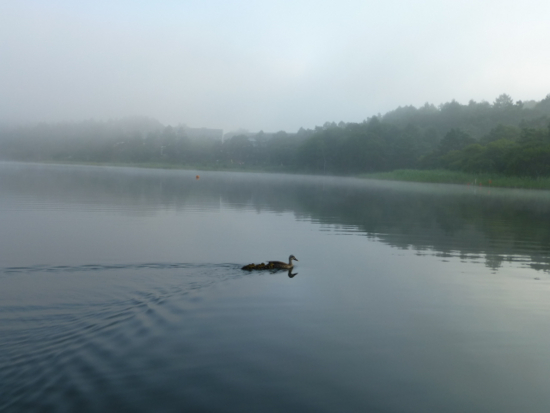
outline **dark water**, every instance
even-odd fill
[[[550,201],[549,193],[430,185],[373,182],[350,179],[218,173],[196,172],[60,166],[41,166],[5,163],[0,165],[0,409],[4,412],[248,412],[549,412],[550,406]],[[300,260],[291,279],[286,272],[244,272],[239,266],[272,259],[283,260],[292,253]]]

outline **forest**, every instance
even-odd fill
[[[67,123],[43,123],[20,125],[0,125],[0,159],[15,161],[149,165],[219,169],[280,171],[346,175],[407,169],[442,169],[478,173],[486,172],[512,176],[545,177],[550,176],[550,94],[540,101],[516,102],[507,94],[502,94],[493,103],[470,101],[467,105],[453,101],[436,106],[428,104],[418,108],[411,106],[400,107],[385,114],[370,117],[360,123],[328,122],[313,129],[301,129],[295,133],[280,132],[274,133],[245,133],[227,134],[225,139],[191,136],[185,126],[164,126],[154,119],[134,118],[102,122],[90,121]]]

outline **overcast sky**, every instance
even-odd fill
[[[359,122],[371,116],[406,105],[440,104],[454,99],[465,104],[471,99],[493,101],[500,93],[508,93],[515,100],[540,100],[550,92],[550,1],[546,0],[451,0],[346,0],[256,0],[138,1],[0,0],[0,121],[65,121],[91,119],[102,120],[138,115],[153,117],[165,124],[236,129],[295,132],[300,127],[310,128],[328,121]]]

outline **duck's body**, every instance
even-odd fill
[[[294,255],[290,255],[288,264],[284,262],[278,261],[269,261],[268,263],[268,267],[275,269],[289,269],[293,268],[293,264],[292,261],[298,261]]]
[[[298,261],[294,255],[290,255],[288,264],[284,262],[278,261],[268,261],[267,264],[262,263],[258,264],[251,263],[242,267],[242,269],[250,271],[255,270],[267,270],[288,269],[292,269],[293,265],[292,261]]]
[[[292,261],[299,261],[293,254],[288,259],[288,263],[280,261],[268,261],[267,264],[262,263],[260,264],[254,264],[254,263],[246,265],[240,269],[249,271],[258,270],[289,270],[293,268],[295,264],[292,264]]]

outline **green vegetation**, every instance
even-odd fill
[[[519,188],[534,189],[550,189],[550,177],[542,177],[534,178],[528,177],[508,176],[484,173],[480,174],[476,174],[457,171],[441,170],[394,170],[396,171],[365,174],[358,175],[362,178],[415,182],[438,183],[445,183],[489,187]]]
[[[521,128],[507,127],[501,125],[491,131],[490,135],[483,137],[479,142],[474,140],[462,131],[453,129],[446,135],[435,150],[420,159],[419,163],[421,167],[434,167],[474,173],[496,173],[508,176],[527,176],[535,178],[539,177],[550,176],[550,129]]]
[[[156,121],[144,118],[116,121],[25,125],[14,127],[0,126],[0,159],[21,161],[100,164],[172,168],[352,175],[397,171],[392,176],[404,174],[398,170],[406,170],[407,179],[435,182],[453,182],[455,175],[458,183],[471,182],[481,175],[483,181],[493,180],[497,186],[548,187],[543,182],[550,174],[550,95],[538,102],[513,102],[510,96],[503,94],[492,103],[470,101],[466,106],[454,101],[436,107],[428,104],[421,107],[401,107],[384,115],[372,117],[360,123],[328,123],[310,130],[301,129],[296,133],[237,133],[222,139],[220,130],[216,138],[207,134],[201,137],[185,126],[165,127]]]

